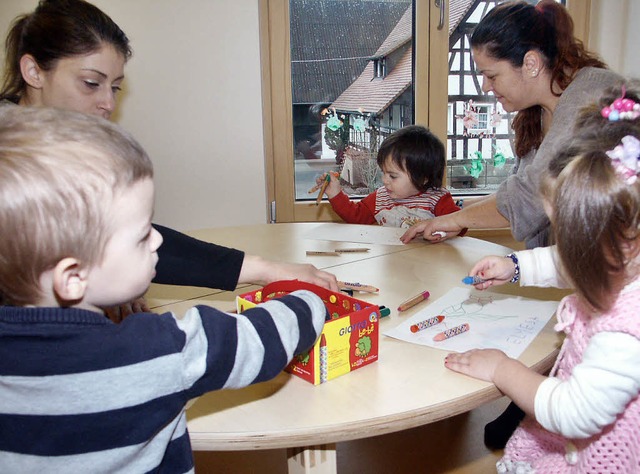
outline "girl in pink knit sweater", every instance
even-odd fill
[[[565,339],[555,366],[547,378],[497,350],[476,350],[446,356],[445,365],[449,369],[491,382],[525,411],[526,416],[507,444],[503,457],[497,464],[498,473],[640,473],[640,92],[639,83],[635,82],[606,95],[600,103],[582,111],[572,145],[551,161],[542,185],[546,209],[551,221],[557,246],[517,252],[506,257],[485,257],[469,272],[486,280],[475,285],[479,289],[519,280],[521,285],[573,287],[577,292],[563,299],[558,308],[556,330],[565,332]]]

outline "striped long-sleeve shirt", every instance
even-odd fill
[[[360,224],[377,224],[390,227],[410,227],[419,221],[424,220],[458,211],[460,207],[456,206],[450,193],[444,189],[432,189],[404,199],[394,199],[390,197],[387,189],[383,186],[359,201],[350,201],[349,197],[342,191],[329,201],[335,212],[347,223]]]
[[[309,348],[321,332],[327,311],[320,298],[308,291],[299,291],[236,315],[201,306],[193,307],[180,319],[171,314],[135,314],[116,325],[100,314],[80,309],[0,307],[0,472],[97,473],[193,472],[193,460],[186,424],[185,405],[188,400],[213,390],[241,387],[270,379],[277,375],[295,355]]]

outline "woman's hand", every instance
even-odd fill
[[[119,323],[131,314],[145,312],[151,312],[144,297],[141,297],[133,301],[122,305],[105,308],[103,308],[106,316],[115,323]]]
[[[421,235],[423,239],[434,243],[446,240],[451,237],[457,236],[464,228],[456,221],[455,216],[458,213],[453,213],[427,220],[421,221],[411,227],[401,236],[400,240],[404,243],[408,243],[415,238]]]

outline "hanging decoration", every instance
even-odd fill
[[[456,119],[461,119],[464,127],[463,136],[469,136],[470,130],[478,125],[478,118],[476,108],[472,100],[470,99],[465,106],[463,115],[456,115]]]
[[[366,130],[367,126],[367,122],[363,116],[356,116],[353,120],[351,125],[356,132],[363,132]]]
[[[335,109],[324,109],[322,115],[329,114],[329,118],[327,120],[326,127],[333,131],[336,131],[342,127],[343,121],[338,118],[337,113]]]
[[[471,176],[476,179],[481,175],[484,169],[482,153],[479,151],[475,151],[471,160],[471,165],[468,169],[465,165],[464,170]]]
[[[499,169],[503,168],[506,162],[506,157],[496,145],[493,145],[494,154],[493,157],[493,166],[498,169]]]

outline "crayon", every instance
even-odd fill
[[[423,301],[429,298],[430,294],[428,291],[425,291],[405,301],[398,306],[398,311],[405,311],[409,309]]]
[[[469,285],[473,285],[485,282],[486,280],[476,275],[477,276],[468,276],[462,279],[462,283]]]
[[[309,256],[339,256],[340,254],[336,252],[330,251],[306,251],[306,255]]]
[[[466,323],[444,331],[437,334],[433,337],[433,340],[439,342],[463,333],[470,330],[470,327],[468,323]]]
[[[319,349],[320,369],[320,383],[323,383],[327,381],[328,373],[328,359],[327,344],[325,336],[323,332],[321,335],[321,341]]]
[[[319,205],[321,201],[327,187],[331,181],[331,176],[328,172],[324,181],[319,191],[316,201],[316,205]]]
[[[382,318],[390,315],[390,309],[385,306],[379,306],[380,313],[380,317]]]
[[[442,315],[439,315],[417,323],[410,326],[410,331],[414,333],[423,330],[440,323],[446,318]]]
[[[375,287],[370,285],[366,285],[359,283],[353,283],[338,281],[337,283],[339,288],[342,290],[350,290],[368,293],[378,293],[379,289]]]
[[[446,232],[442,231],[435,231],[430,235],[435,236],[440,236],[441,238],[445,238],[447,236]]]
[[[308,190],[308,194],[310,194],[314,193],[320,189],[322,185],[323,184],[317,184]]]
[[[349,248],[335,249],[335,252],[342,253],[354,253],[367,252],[371,249],[362,247],[360,248]]]

